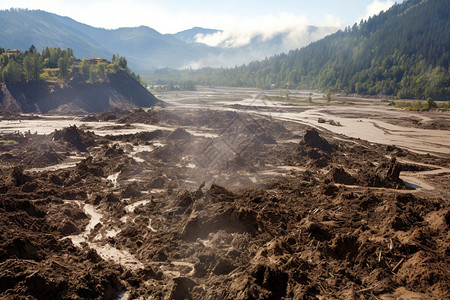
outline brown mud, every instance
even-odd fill
[[[447,155],[418,154],[398,147],[376,144],[335,134],[300,124],[237,111],[171,108],[128,111],[116,110],[85,117],[85,128],[70,126],[47,135],[24,133],[9,133],[0,135],[0,298],[55,299],[418,299],[448,299],[450,287],[450,212],[448,184],[450,161]],[[164,129],[100,136],[89,125],[99,121],[109,121],[111,132],[122,129],[133,130],[137,124],[157,125]],[[404,173],[410,178],[419,178],[433,189],[413,185],[401,180]]]

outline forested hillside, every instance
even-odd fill
[[[450,99],[449,53],[450,49],[450,1],[434,0],[411,0],[395,5],[389,10],[358,24],[349,27],[301,49],[231,69],[204,69],[183,73],[183,79],[190,78],[198,83],[211,85],[252,86],[263,88],[291,88],[329,90],[372,95],[379,94],[391,95],[401,98],[425,99],[429,97],[438,100]]]
[[[0,82],[29,82],[42,80],[47,81],[52,81],[59,80],[63,82],[75,76],[79,76],[89,83],[101,82],[105,80],[107,75],[116,72],[121,69],[127,72],[135,79],[140,81],[140,77],[133,72],[128,68],[126,58],[114,54],[111,62],[101,58],[80,60],[75,58],[71,48],[66,49],[47,47],[41,53],[33,45],[25,52],[18,50],[6,50],[0,46]]]
[[[139,76],[135,75],[127,66],[127,59],[118,55],[113,55],[111,62],[101,58],[79,60],[74,57],[72,49],[66,49],[46,47],[41,53],[32,45],[26,52],[15,50],[0,48],[0,114],[5,112],[46,113],[50,111],[66,114],[75,113],[100,112],[111,108],[134,108],[142,106],[148,107],[160,102],[139,83]]]

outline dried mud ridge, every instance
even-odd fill
[[[57,299],[331,299],[393,299],[401,297],[416,297],[420,299],[444,299],[450,297],[449,259],[450,251],[449,235],[450,217],[447,182],[448,174],[436,172],[428,178],[435,187],[433,191],[414,190],[400,179],[402,170],[422,172],[434,167],[449,168],[449,158],[419,155],[391,146],[374,145],[360,140],[346,140],[296,124],[232,112],[163,109],[147,111],[112,111],[89,117],[85,121],[115,120],[115,128],[133,128],[133,123],[164,125],[175,129],[100,137],[87,129],[69,127],[46,136],[27,134],[2,135],[0,146],[0,298]]]

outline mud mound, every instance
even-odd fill
[[[82,131],[81,131],[74,125],[72,126],[68,127],[61,130],[56,130],[53,134],[54,139],[57,140],[63,139],[65,141],[69,143],[75,147],[81,152],[87,152],[87,146],[93,142],[88,140],[87,140],[83,137],[82,136]]]
[[[14,167],[11,173],[10,177],[12,181],[15,186],[21,186],[32,181],[32,177],[23,173],[23,168],[21,167]]]
[[[185,130],[181,128],[177,128],[177,129],[170,133],[167,138],[171,140],[182,140],[189,139],[193,136]]]
[[[203,238],[212,233],[222,230],[232,233],[233,232],[242,233],[244,232],[253,233],[257,231],[256,213],[250,209],[242,208],[238,209],[231,207],[224,208],[212,214],[207,214],[203,211],[198,211],[194,209],[184,227],[181,235],[187,240],[192,241],[199,237]]]
[[[176,141],[170,141],[168,144],[162,147],[159,147],[150,153],[150,156],[154,158],[158,159],[164,162],[169,161],[176,161],[180,159],[184,151],[184,149],[183,145],[178,142],[180,141],[174,142]]]
[[[63,161],[63,157],[55,151],[50,147],[51,148],[43,151],[45,152],[39,151],[35,151],[38,153],[32,153],[35,155],[29,155],[31,156],[26,159],[26,165],[36,167],[43,167],[53,165],[59,163]]]
[[[312,148],[317,148],[321,150],[326,152],[330,152],[334,150],[332,145],[328,143],[328,141],[321,137],[317,131],[316,129],[308,129],[305,134],[302,141],[302,144]]]
[[[406,186],[404,182],[400,178],[400,173],[402,169],[402,165],[396,161],[396,158],[392,158],[388,163],[383,163],[378,166],[375,170],[367,169],[369,170],[363,170],[360,174],[360,184],[364,186],[375,187],[382,187],[400,189],[413,189],[410,187]]]
[[[333,168],[330,172],[329,179],[336,183],[351,185],[355,184],[357,181],[354,177],[345,171],[344,168],[341,167],[337,168]]]

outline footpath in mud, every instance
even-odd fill
[[[55,299],[448,299],[450,295],[450,254],[449,157],[414,153],[398,147],[375,144],[311,128],[306,125],[232,111],[166,108],[134,111],[112,111],[85,117],[83,126],[67,126],[46,135],[28,133],[2,133],[0,140],[0,298]],[[99,122],[108,122],[109,128],[96,126]]]

